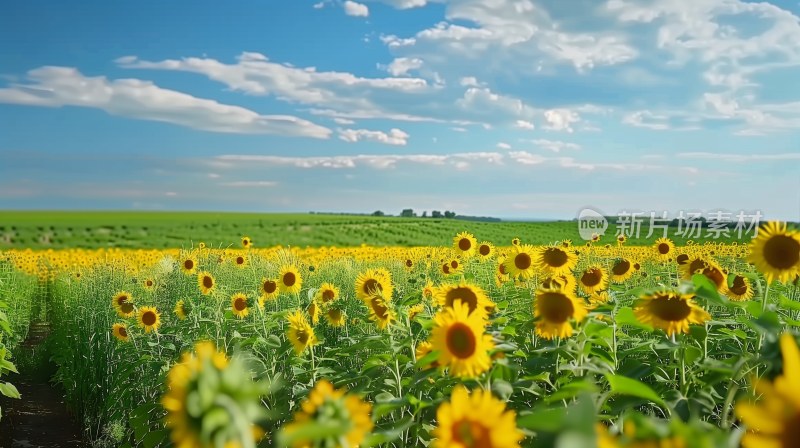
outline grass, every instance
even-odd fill
[[[576,244],[581,243],[576,221],[527,222],[482,222],[447,219],[380,217],[347,215],[225,213],[203,212],[103,212],[55,211],[0,211],[0,249],[23,248],[41,249],[118,247],[123,248],[167,248],[182,247],[202,241],[215,247],[237,244],[242,235],[249,235],[260,248],[280,245],[317,247],[324,246],[357,246],[363,244],[379,246],[434,246],[450,240],[457,233],[465,230],[496,244],[508,245],[512,238],[519,237],[523,242],[533,244],[547,244],[570,238]],[[650,245],[659,235],[644,238],[648,230],[643,225],[642,238],[630,239],[629,245]],[[600,243],[614,243],[613,225],[602,239]],[[668,235],[678,244],[685,244],[687,239],[675,236],[676,229],[672,227]],[[719,238],[718,242],[733,242],[734,238]]]

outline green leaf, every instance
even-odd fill
[[[18,399],[22,398],[16,387],[12,384],[7,382],[2,382],[4,383],[0,383],[0,394],[10,398]]]
[[[633,396],[649,400],[668,410],[668,407],[662,398],[649,386],[637,380],[620,375],[605,374],[611,388],[612,393]]]
[[[556,408],[548,408],[537,410],[519,417],[517,421],[518,427],[533,431],[556,432],[565,426],[567,412],[565,407],[558,407]]]
[[[653,331],[653,327],[642,323],[637,319],[631,307],[622,307],[615,316],[615,320],[618,325],[628,325]]]

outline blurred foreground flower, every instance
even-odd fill
[[[162,405],[167,410],[166,423],[171,430],[171,437],[177,448],[220,447],[253,448],[264,434],[258,423],[267,418],[267,412],[260,402],[260,397],[268,393],[270,388],[269,384],[263,381],[254,382],[242,359],[236,357],[229,359],[223,352],[217,351],[212,342],[198,342],[193,353],[184,353],[181,362],[170,369],[167,379],[168,389],[162,399]]]

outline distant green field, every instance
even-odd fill
[[[575,221],[531,222],[478,222],[453,219],[380,217],[349,215],[214,213],[206,212],[104,212],[0,211],[0,248],[98,248],[102,247],[149,248],[187,247],[202,241],[209,245],[218,246],[238,245],[241,236],[249,235],[258,247],[281,245],[318,247],[323,246],[392,245],[407,246],[430,245],[448,245],[456,233],[465,230],[472,233],[480,240],[487,240],[499,245],[508,245],[513,237],[519,237],[523,242],[533,244],[547,244],[570,238],[575,244],[582,244]],[[650,244],[660,235],[644,238],[647,232],[643,228],[642,238],[629,240],[630,245]],[[614,242],[613,225],[600,242],[609,243]],[[682,244],[686,239],[674,236],[674,228],[668,234],[677,243]],[[729,237],[717,241],[736,241]]]

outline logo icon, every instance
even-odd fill
[[[591,208],[583,208],[578,215],[578,231],[580,236],[583,240],[588,241],[596,234],[602,236],[608,228],[608,222],[603,214]]]

